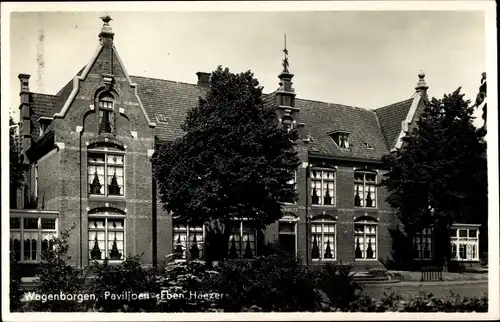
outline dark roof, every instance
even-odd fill
[[[60,91],[56,94],[57,98],[53,111],[54,114],[60,112],[62,108],[69,96],[73,89],[73,81],[74,77],[69,80],[69,82],[63,87],[62,87]],[[74,76],[80,76],[83,72],[86,66],[85,66],[80,69],[80,71]]]
[[[334,157],[378,160],[394,146],[401,129],[401,123],[406,117],[412,102],[412,98],[373,111],[356,107],[296,98],[296,107],[300,108],[299,117],[299,122],[305,124],[301,131],[303,135],[312,138],[309,144],[310,151],[315,153]],[[188,110],[198,104],[199,98],[205,96],[207,89],[197,85],[193,84],[136,76],[130,76],[132,82],[136,83],[139,96],[151,121],[156,123],[155,133],[158,140],[163,142],[172,141],[183,135],[181,126],[185,119]],[[73,80],[70,80],[55,96],[36,94],[36,104],[46,113],[51,105],[53,114],[59,112],[73,89]],[[328,134],[336,130],[350,132],[351,149],[340,149]],[[275,92],[263,95],[264,104],[268,106],[275,103]],[[82,75],[83,67],[77,75]]]
[[[305,134],[311,136],[314,141],[310,143],[312,150],[322,154],[358,158],[379,159],[388,151],[384,136],[378,123],[377,116],[373,111],[360,108],[296,98],[296,105],[300,110],[299,115],[300,121],[305,123]],[[138,92],[144,106],[151,120],[156,123],[156,136],[163,141],[172,141],[184,134],[180,127],[186,116],[187,111],[198,103],[198,98],[206,95],[206,89],[194,84],[183,83],[135,76],[131,76],[132,81],[138,85]],[[338,148],[327,133],[340,128],[351,133],[352,148],[348,150]],[[274,93],[265,94],[264,101],[266,105],[274,103]],[[366,147],[365,142],[370,144],[373,148]],[[163,117],[165,122],[158,121]]]
[[[38,121],[39,117],[53,117],[53,111],[54,105],[57,99],[57,96],[45,94],[35,93],[31,93],[31,105],[34,112],[31,117],[34,126],[32,132],[34,140],[37,140],[39,136],[39,125]]]
[[[378,123],[376,114],[373,111],[360,108],[342,105],[301,99],[296,99],[296,107],[300,108],[299,115],[301,122],[305,123],[304,130],[304,134],[308,136],[312,139],[309,150],[319,154],[350,158],[379,159],[388,152],[384,137]],[[350,149],[342,149],[337,146],[333,140],[327,133],[340,129],[349,133]],[[368,143],[372,148],[368,147]]]
[[[206,94],[206,89],[197,85],[164,80],[134,76],[130,76],[131,80],[138,85],[138,94],[151,121],[156,123],[155,133],[158,138],[162,141],[172,141],[184,134],[181,128],[189,109],[197,105],[199,101],[199,97],[204,97]]]
[[[389,105],[375,110],[379,120],[381,128],[386,139],[389,149],[392,149],[395,145],[401,131],[401,126],[402,122],[406,117],[410,109],[413,99],[411,98],[406,100]]]

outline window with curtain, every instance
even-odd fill
[[[229,237],[228,254],[228,258],[254,258],[256,255],[256,247],[257,233],[256,229],[252,227],[249,221],[244,220],[240,220],[235,223]]]
[[[319,261],[336,260],[336,222],[332,219],[318,219],[316,220],[312,220],[311,225],[311,259],[314,261]]]
[[[311,195],[311,205],[335,205],[335,170],[317,169],[311,169],[310,173]]]
[[[451,256],[451,260],[456,261],[479,261],[479,227],[453,227],[450,231]]]
[[[377,225],[376,221],[366,220],[354,222],[354,236],[355,260],[372,260],[377,259]]]
[[[125,218],[105,217],[93,217],[88,218],[89,259],[92,260],[103,260],[106,258],[110,260],[124,260],[125,256]]]
[[[124,155],[110,153],[89,151],[88,156],[88,175],[89,193],[92,195],[115,196],[124,196]]]
[[[414,234],[413,238],[413,258],[416,260],[432,260],[433,256],[433,231],[432,227],[421,229],[423,230]]]
[[[10,249],[13,251],[15,259],[22,262],[38,262],[43,259],[43,253],[53,247],[54,243],[53,238],[57,237],[57,218],[33,217],[24,217],[10,217]]]
[[[178,259],[185,259],[188,257],[191,259],[202,259],[204,254],[203,252],[204,248],[204,225],[190,225],[183,223],[178,222],[174,224],[173,231],[174,237],[173,242],[173,246],[174,254],[176,254]]]
[[[354,176],[354,206],[359,207],[369,207],[373,208],[376,207],[376,172],[355,171]]]

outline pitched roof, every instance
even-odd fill
[[[366,109],[296,98],[296,107],[300,108],[299,116],[301,122],[305,123],[305,132],[315,140],[310,144],[313,151],[322,154],[356,158],[373,159],[379,159],[388,151],[383,133],[378,123],[376,114],[372,111]],[[138,84],[138,91],[144,106],[150,118],[156,122],[156,136],[163,141],[171,141],[183,135],[181,127],[189,109],[198,104],[198,99],[206,94],[206,89],[197,85],[135,76],[130,76],[134,82]],[[351,142],[352,146],[350,150],[339,149],[327,133],[340,128],[351,133]],[[274,103],[274,93],[265,94],[264,101],[265,105]],[[365,142],[370,144],[373,148],[366,147]]]
[[[311,139],[309,151],[321,154],[348,158],[379,159],[388,152],[384,137],[377,120],[376,114],[372,111],[356,107],[301,99],[296,99],[296,107],[301,108],[299,113],[301,121],[305,123],[304,131]],[[350,133],[350,149],[343,149],[338,147],[328,133],[337,130],[341,130]]]
[[[53,109],[57,99],[57,96],[45,94],[36,93],[32,93],[31,98],[31,105],[33,109],[33,113],[31,117],[31,120],[34,124],[32,132],[34,140],[37,140],[39,136],[39,125],[38,121],[39,117],[53,117]]]
[[[406,100],[389,105],[375,110],[379,120],[381,128],[386,140],[389,149],[392,149],[396,144],[399,135],[401,131],[402,122],[406,119],[407,116],[413,101],[413,98],[411,98]]]
[[[206,96],[206,89],[194,84],[183,83],[166,80],[149,78],[136,76],[130,76],[133,82],[137,84],[138,93],[149,117],[156,125],[155,131],[158,138],[162,141],[172,141],[183,135],[181,126],[185,119],[189,109],[197,105],[200,97]]]

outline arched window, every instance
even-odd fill
[[[124,196],[124,164],[125,156],[119,151],[111,151],[89,150],[88,155],[88,174],[89,194],[93,195],[112,196]]]
[[[106,92],[99,96],[98,108],[99,118],[99,133],[114,133],[115,127],[114,99],[114,97],[110,93]]]
[[[336,260],[336,221],[334,218],[327,216],[323,216],[312,220],[311,223],[311,259],[314,261],[321,261]]]
[[[355,260],[376,260],[377,258],[378,237],[377,222],[376,220],[370,217],[365,216],[355,220],[354,226],[355,238],[354,242],[355,252]]]

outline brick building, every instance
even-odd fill
[[[28,167],[24,192],[18,198],[18,209],[11,210],[11,236],[18,258],[28,266],[39,261],[41,251],[49,246],[50,237],[74,225],[70,241],[72,264],[86,266],[93,258],[120,261],[128,254],[143,254],[145,263],[152,263],[180,248],[184,250],[195,242],[202,251],[205,231],[202,227],[188,227],[165,212],[157,201],[156,188],[152,176],[151,157],[158,145],[184,135],[180,127],[188,109],[196,105],[199,97],[206,94],[210,74],[198,72],[196,85],[129,75],[113,44],[114,33],[105,17],[97,49],[87,65],[55,95],[32,93],[29,88],[29,75],[20,74],[20,129],[22,149]],[[284,218],[269,226],[262,235],[254,231],[243,221],[231,235],[229,249],[239,255],[259,253],[259,240],[279,243],[281,247],[298,255],[311,266],[331,261],[351,262],[363,267],[378,266],[391,255],[393,243],[389,230],[398,226],[395,214],[386,201],[387,192],[376,185],[387,170],[381,162],[382,156],[401,146],[401,138],[414,126],[427,98],[427,86],[424,73],[419,73],[414,95],[403,101],[373,110],[297,98],[292,85],[293,74],[288,71],[288,59],[285,57],[277,91],[264,96],[266,104],[273,105],[282,125],[299,131],[297,147],[302,163],[297,172],[295,181],[299,197],[297,202],[284,205]],[[456,259],[478,261],[478,225],[459,226],[455,248]],[[426,230],[414,238],[414,255],[416,260],[432,260],[436,255],[431,230]]]

